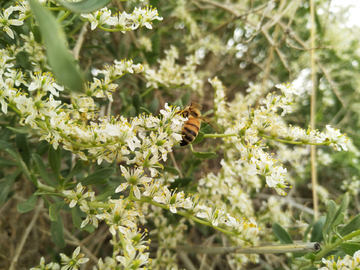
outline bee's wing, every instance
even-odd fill
[[[202,109],[202,105],[200,105],[200,104],[196,102],[192,102],[190,106],[190,109],[193,109],[191,108],[201,110]]]
[[[216,130],[219,132],[220,132],[220,130],[219,126],[215,120],[213,119],[212,119],[205,117],[199,117],[199,119],[200,119],[204,122],[205,122],[210,125]]]

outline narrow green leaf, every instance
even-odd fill
[[[68,182],[70,180],[85,168],[85,161],[81,160],[78,160],[75,165],[72,169],[67,177],[66,176],[65,182]]]
[[[81,224],[83,220],[82,219],[80,216],[80,214],[77,206],[76,206],[72,208],[71,209],[73,224],[79,229],[81,229]]]
[[[154,114],[157,112],[159,105],[159,100],[156,98],[152,100],[148,108],[151,113]]]
[[[191,94],[192,93],[188,90],[183,96],[181,100],[182,102],[182,104],[189,104]]]
[[[22,169],[17,169],[16,171],[11,174],[7,174],[3,180],[1,181],[0,182],[0,206],[4,204],[6,201],[9,193],[15,181],[16,177],[20,174],[21,170]]]
[[[59,147],[55,150],[52,145],[49,145],[49,152],[48,154],[49,164],[54,174],[54,176],[58,179],[56,180],[60,180],[60,175],[61,157],[61,148]]]
[[[54,76],[58,82],[68,88],[72,92],[85,92],[84,81],[82,76],[76,65],[75,61],[66,44],[66,37],[59,24],[49,10],[46,9],[35,0],[29,0],[30,7],[35,17],[40,28],[41,33],[44,39],[47,50],[47,54],[48,60],[53,72]]]
[[[174,175],[179,175],[180,173],[176,168],[169,166],[164,166],[164,171],[167,172],[168,172]]]
[[[61,248],[65,247],[66,243],[65,244],[64,230],[64,226],[63,221],[61,215],[59,215],[57,221],[51,221],[51,235],[52,239],[57,246]]]
[[[25,134],[29,134],[29,128],[26,126],[18,128],[15,128],[10,126],[6,126],[6,128],[10,130],[15,132],[16,133]]]
[[[335,214],[333,219],[331,223],[331,228],[335,226],[336,226],[341,223],[344,217],[344,215],[349,203],[349,195],[350,194],[346,193],[343,198],[342,202],[339,207]]]
[[[279,224],[275,222],[272,227],[274,233],[277,238],[281,243],[286,244],[292,244],[293,242],[290,236],[286,230]]]
[[[342,242],[341,247],[345,253],[351,256],[353,256],[356,251],[360,250],[360,244],[356,243],[343,243]]]
[[[181,187],[185,187],[189,185],[193,180],[193,178],[187,177],[183,178],[179,178],[174,181],[174,182],[170,184],[170,189],[180,188]]]
[[[343,222],[345,215],[345,213],[340,213],[334,220],[332,223],[331,227],[333,228],[337,226]]]
[[[326,218],[327,217],[323,216],[319,218],[315,223],[312,230],[311,235],[310,241],[313,242],[321,242],[327,235],[324,236],[323,234],[324,230],[324,226]]]
[[[133,97],[133,105],[135,109],[136,113],[136,115],[140,114],[140,108],[142,104],[142,99],[140,94],[139,93],[135,93]]]
[[[49,178],[48,173],[46,171],[45,165],[42,158],[38,155],[37,154],[33,154],[32,156],[37,166],[38,170],[39,173],[42,179],[49,185],[54,187],[56,186],[53,181]]]
[[[95,230],[96,229],[95,226],[89,223],[85,226],[86,227],[81,228],[81,223],[82,225],[83,219],[81,217],[80,212],[78,208],[79,207],[74,207],[72,208],[71,209],[72,217],[74,225],[79,229],[82,230],[88,231],[89,233],[93,233]]]
[[[144,112],[146,112],[144,113],[150,115],[151,114],[149,110],[143,107],[140,107],[140,111],[141,110]]]
[[[308,238],[307,237],[309,233],[315,222],[315,217],[308,226],[305,231],[303,235],[303,243],[306,243]]]
[[[112,0],[83,0],[80,2],[68,2],[61,0],[56,0],[56,2],[60,4],[67,9],[73,12],[78,13],[90,13],[94,11],[98,10],[104,7],[109,4]]]
[[[100,194],[95,197],[96,199],[96,201],[100,201],[107,200],[108,197],[113,195],[114,193],[115,195],[115,191],[116,187],[112,187],[110,188],[104,192]]]
[[[37,196],[33,195],[31,195],[28,199],[27,201],[18,204],[17,207],[18,212],[23,213],[29,212],[30,211],[34,209],[36,205],[37,200]]]
[[[10,149],[6,149],[4,150],[12,156],[13,156],[16,161],[18,165],[21,169],[24,174],[28,179],[32,180],[28,169],[26,165],[23,161],[19,154],[16,152]]]
[[[104,168],[97,171],[88,176],[78,182],[81,182],[83,186],[89,185],[96,184],[110,177],[115,171],[115,169],[111,167],[107,167],[109,168]]]
[[[214,152],[193,152],[194,156],[201,159],[206,159],[213,158],[218,155]]]
[[[12,161],[10,161],[6,159],[0,157],[0,167],[4,167],[13,166],[17,165],[17,163]]]
[[[200,143],[203,139],[204,137],[204,133],[200,131],[199,132],[197,136],[193,142],[192,143],[193,145],[196,144]]]
[[[343,236],[347,235],[360,228],[360,214],[359,214],[355,217],[347,224],[339,230],[340,235]]]
[[[326,218],[325,223],[323,226],[322,234],[324,239],[325,243],[328,243],[328,238],[327,238],[331,223],[334,217],[336,209],[336,203],[332,200],[331,199],[328,203],[328,208],[326,214]]]
[[[51,221],[58,221],[58,219],[60,216],[60,211],[62,208],[66,203],[65,201],[60,201],[50,205],[49,210],[49,214]]]
[[[173,104],[173,106],[178,107],[180,107],[180,109],[184,108],[184,106],[181,100],[182,99],[180,99],[176,100]]]
[[[209,110],[202,115],[204,117],[213,113],[215,111],[212,109],[210,110]]]
[[[10,150],[15,151],[14,147],[12,145],[5,141],[0,140],[0,149],[5,151],[5,149],[12,149]]]

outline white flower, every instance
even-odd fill
[[[11,25],[18,26],[23,25],[23,21],[13,19],[9,19],[9,17],[16,9],[12,6],[10,6],[10,7],[3,11],[3,13],[0,13],[0,27],[3,27],[3,31],[5,31],[13,40],[14,38],[14,34],[12,30],[10,28]]]
[[[91,30],[94,30],[97,26],[101,26],[106,23],[109,19],[111,15],[111,10],[109,10],[105,7],[90,14],[81,14],[81,16],[88,19],[91,23]]]
[[[62,263],[63,266],[62,266],[61,270],[77,270],[83,264],[84,264],[89,261],[89,258],[84,258],[84,254],[80,253],[80,247],[81,246],[77,247],[73,253],[71,258],[67,257],[65,254],[61,253],[60,254],[61,259]]]
[[[226,217],[225,212],[223,209],[216,208],[214,209],[211,207],[206,207],[204,212],[200,212],[195,215],[198,217],[203,218],[207,220],[211,223],[212,226],[218,226],[219,224],[224,222]]]
[[[42,73],[44,74],[39,73],[35,73],[35,77],[32,73],[30,75],[33,80],[34,81],[30,83],[28,90],[32,91],[36,90],[45,92],[49,91],[55,96],[59,96],[59,92],[57,91],[63,91],[64,87],[59,85],[54,82],[54,79],[50,73]]]
[[[73,190],[65,190],[64,189],[63,194],[66,195],[68,200],[71,200],[69,207],[72,208],[77,204],[79,204],[81,206],[86,207],[87,205],[86,198],[90,198],[91,200],[95,200],[95,193],[93,192],[87,191],[87,192],[83,194],[84,189],[85,189],[80,182],[79,182],[76,188],[76,192]]]
[[[45,270],[43,269],[50,270],[58,270],[60,269],[60,265],[56,263],[54,263],[52,262],[46,265],[45,266],[45,261],[44,257],[41,257],[39,266],[30,268],[30,270]]]
[[[172,213],[177,213],[177,209],[178,207],[182,207],[186,209],[190,209],[192,206],[192,202],[190,198],[189,197],[185,199],[185,195],[183,191],[176,193],[176,189],[171,193],[166,186],[163,189],[163,193],[154,197],[154,201],[167,205]]]
[[[126,247],[125,255],[123,256],[116,256],[116,260],[117,260],[123,265],[124,269],[145,269],[147,268],[140,267],[149,263],[149,253],[142,253],[140,250],[137,255],[136,253],[137,253],[135,249],[131,244],[127,244]]]
[[[134,194],[136,198],[140,199],[141,197],[141,193],[139,189],[138,185],[143,185],[148,182],[152,180],[152,178],[148,177],[145,176],[147,175],[143,175],[144,171],[142,167],[137,167],[136,169],[130,170],[130,172],[124,167],[120,164],[121,171],[127,182],[120,185],[116,188],[115,193],[121,192],[125,189],[130,185],[133,187]]]

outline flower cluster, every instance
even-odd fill
[[[202,80],[195,72],[196,68],[199,63],[198,57],[194,55],[188,56],[186,58],[186,63],[183,67],[175,62],[179,57],[179,51],[175,46],[171,45],[170,49],[165,51],[165,59],[158,60],[160,65],[157,71],[153,69],[148,66],[145,66],[145,77],[147,80],[147,87],[152,87],[157,88],[161,86],[170,87],[174,88],[177,87],[188,87],[195,91],[201,95],[202,93]]]
[[[297,144],[316,144],[331,145],[336,150],[347,150],[346,146],[348,139],[345,135],[340,133],[339,130],[326,126],[327,131],[323,133],[309,129],[305,130],[298,127],[286,127],[276,113],[281,110],[283,115],[292,112],[293,108],[293,96],[302,94],[290,85],[275,85],[282,93],[282,95],[270,94],[262,101],[263,105],[256,109],[250,110],[239,110],[239,107],[232,106],[231,101],[227,109],[224,103],[225,95],[225,89],[217,78],[209,80],[215,90],[215,105],[217,120],[222,123],[225,130],[225,134],[229,134],[229,138],[224,138],[225,143],[222,147],[230,152],[230,156],[241,156],[237,162],[249,176],[261,175],[268,186],[275,189],[279,194],[284,195],[286,194],[283,189],[289,187],[286,181],[286,175],[287,169],[283,167],[279,161],[266,152],[263,144],[261,138],[267,138],[282,142]],[[229,125],[228,117],[240,118],[233,126]],[[238,149],[238,153],[234,153],[234,149]],[[233,107],[237,110],[233,113]],[[235,134],[235,138],[230,136]]]
[[[112,26],[119,31],[123,33],[127,31],[134,30],[140,27],[144,26],[149,29],[152,29],[152,21],[157,20],[161,21],[163,18],[158,16],[157,9],[147,6],[143,8],[135,8],[131,14],[126,13],[125,11],[111,16],[111,10],[107,9],[106,7],[89,14],[82,14],[81,16],[87,19],[91,22],[91,29],[94,30],[97,26],[104,30],[107,30],[101,26],[106,25]]]
[[[360,265],[360,250],[354,253],[353,256],[346,255],[343,259],[338,258],[338,260],[335,260],[333,255],[332,257],[328,259],[322,258],[322,261],[326,266],[319,268],[319,270],[328,270],[339,269],[354,270],[359,269]]]

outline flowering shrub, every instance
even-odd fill
[[[139,3],[130,2],[123,5],[117,1],[53,1],[22,0],[1,3],[0,26],[3,30],[0,54],[0,82],[1,126],[0,141],[2,174],[0,202],[8,219],[0,221],[10,227],[13,217],[9,212],[14,201],[18,212],[32,217],[14,257],[0,266],[14,269],[18,261],[32,269],[78,269],[83,264],[99,269],[195,269],[194,264],[204,267],[227,265],[236,270],[260,262],[261,249],[256,248],[264,241],[279,241],[287,245],[283,254],[298,251],[293,243],[302,234],[303,243],[324,241],[322,252],[310,248],[300,261],[291,263],[300,266],[319,266],[321,261],[331,268],[334,263],[323,258],[336,247],[341,247],[343,252],[354,254],[353,262],[347,254],[339,265],[356,266],[359,262],[355,244],[350,242],[360,233],[357,227],[359,214],[350,221],[345,212],[349,205],[349,194],[344,195],[340,206],[328,198],[328,190],[321,186],[312,187],[328,205],[327,215],[316,219],[318,213],[293,199],[300,196],[298,187],[308,183],[310,162],[308,145],[317,146],[339,153],[348,152],[358,156],[356,147],[346,135],[326,122],[321,130],[304,128],[300,105],[309,99],[307,88],[299,84],[300,77],[292,84],[262,75],[263,83],[240,83],[246,88],[231,92],[224,87],[230,80],[210,61],[205,66],[206,57],[236,54],[239,59],[248,51],[247,46],[256,46],[251,41],[259,30],[244,19],[246,26],[238,25],[233,37],[225,45],[220,36],[210,33],[205,38],[200,31],[212,29],[190,14],[189,6],[207,10],[209,5],[241,17],[219,2],[205,1],[166,3],[157,8]],[[199,101],[206,108],[213,108],[213,117],[220,129],[216,134],[210,125],[203,124],[189,147],[179,148],[188,119],[180,111],[193,100]],[[29,260],[21,253],[31,230],[37,231],[32,242],[40,244],[42,235],[51,235],[51,241],[41,245],[51,246],[52,259],[42,247]],[[218,254],[216,259],[198,256],[190,260],[188,246],[198,246],[198,253],[227,253],[225,262]],[[340,186],[355,198],[358,193],[350,190],[357,182],[355,175]],[[220,243],[224,248],[233,247],[232,251],[204,251],[200,245],[215,246]],[[333,162],[330,154],[318,151],[324,167]],[[264,16],[274,8],[272,1],[251,11],[263,10]],[[294,225],[300,228],[292,238],[285,228]],[[260,54],[252,57],[255,64],[264,59]],[[184,33],[172,32],[168,22],[174,19],[170,26]],[[305,219],[297,212],[299,208],[308,215]],[[169,42],[161,43],[161,35],[166,35]],[[298,121],[288,120],[296,112]],[[34,226],[41,221],[41,232]],[[188,45],[185,53],[181,44]],[[62,248],[64,253],[60,253],[55,247]],[[278,51],[281,62],[283,55]],[[242,61],[238,66],[245,67]]]

